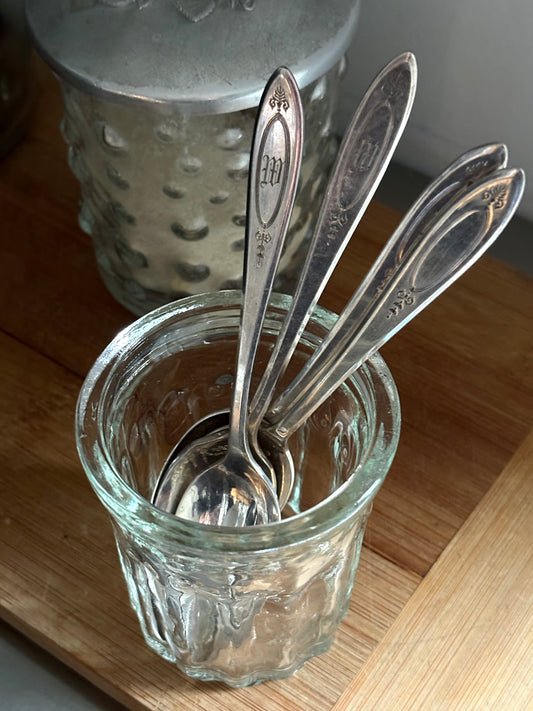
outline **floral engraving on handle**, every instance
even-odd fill
[[[394,272],[393,268],[388,268],[383,275],[382,279],[380,283],[377,287],[376,290],[378,294],[381,294],[384,290],[388,283]]]
[[[402,289],[397,292],[395,300],[387,313],[386,318],[389,319],[398,315],[398,313],[406,307],[415,304],[414,289],[412,288],[408,289]]]
[[[332,208],[329,217],[329,227],[327,235],[327,245],[333,240],[336,239],[339,233],[344,234],[345,230],[345,227],[349,221],[349,215],[344,210],[340,209]]]
[[[509,191],[505,185],[497,185],[492,188],[486,190],[482,193],[481,198],[484,202],[488,203],[488,206],[497,209],[501,209],[506,206]]]
[[[397,71],[390,74],[385,77],[381,84],[381,92],[385,99],[391,102],[395,102],[396,100],[405,96],[410,92],[412,84],[412,77],[411,70],[405,67],[401,71]]]
[[[262,266],[265,254],[265,246],[271,241],[271,237],[270,233],[263,231],[257,231],[255,237],[257,242],[256,259],[256,267],[261,267]]]
[[[269,101],[269,105],[274,109],[278,109],[276,110],[280,113],[282,108],[285,112],[289,109],[290,105],[286,95],[285,90],[279,86],[275,88],[274,92]]]
[[[475,175],[484,168],[489,168],[490,164],[489,160],[486,159],[482,159],[472,164],[465,167],[465,173],[468,175]]]

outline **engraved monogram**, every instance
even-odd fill
[[[497,185],[492,188],[484,191],[481,196],[482,200],[495,209],[502,209],[506,205],[508,194],[508,188],[502,185]]]
[[[279,184],[281,179],[284,163],[283,159],[270,156],[266,154],[262,157],[261,178],[260,184],[262,188],[268,185],[273,186]]]
[[[377,141],[366,138],[364,138],[361,142],[357,149],[353,163],[354,168],[358,173],[365,172],[371,169],[375,161],[375,158],[380,149],[380,145]]]
[[[257,231],[255,236],[257,244],[256,255],[256,266],[261,268],[265,255],[265,246],[271,241],[271,237],[270,233],[263,231]]]
[[[407,306],[414,304],[415,298],[413,294],[414,290],[413,288],[409,289],[402,289],[397,292],[395,299],[386,316],[387,320],[397,315],[403,309]]]

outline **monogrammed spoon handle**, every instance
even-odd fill
[[[423,237],[412,235],[413,244],[392,237],[380,257],[346,307],[324,341],[291,384],[274,404],[268,417],[272,429],[283,439],[297,429],[322,402],[356,369],[472,265],[498,237],[517,209],[524,189],[525,175],[521,169],[495,171],[493,176],[483,180],[445,212]]]

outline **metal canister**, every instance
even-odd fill
[[[99,269],[106,285],[117,300],[138,315],[185,295],[240,286],[242,275],[248,167],[256,108],[267,79],[277,66],[284,65],[291,68],[301,89],[305,114],[304,156],[299,191],[275,290],[289,293],[301,265],[336,148],[334,117],[345,54],[357,26],[359,1],[348,0],[182,0],[36,0],[25,1],[29,29],[38,50],[59,78],[65,102],[61,129],[68,146],[68,162],[81,184],[80,227],[92,237]]]

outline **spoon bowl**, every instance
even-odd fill
[[[499,169],[488,178],[479,181],[443,212],[423,236],[412,231],[406,240],[402,233],[393,235],[375,264],[326,337],[299,374],[274,404],[260,430],[262,448],[268,455],[281,481],[294,479],[294,463],[288,447],[288,439],[334,390],[384,343],[428,305],[480,257],[496,239],[516,211],[524,190],[525,178],[523,171]],[[205,435],[200,446],[195,440],[188,445],[190,450],[209,451],[211,446],[220,448],[227,439],[227,428],[218,427],[215,436]],[[167,479],[183,477],[183,473],[171,463],[167,472]],[[217,424],[222,423],[222,413],[216,413]],[[282,509],[287,502],[284,498],[279,502]],[[208,417],[202,424],[206,428],[210,422]],[[193,439],[194,427],[189,436]]]
[[[178,444],[171,452],[163,468],[156,488],[153,495],[153,502],[160,508],[168,512],[176,513],[187,489],[194,481],[199,471],[209,468],[224,458],[228,451],[229,410],[223,410],[208,415],[197,422],[183,435]],[[269,465],[275,471],[278,484],[276,491],[281,512],[286,507],[293,487],[295,472],[294,462],[288,447],[282,446],[269,434],[269,430],[261,429],[258,434],[261,450]]]
[[[376,292],[383,291],[397,272],[389,266],[400,263],[431,230],[443,214],[457,206],[460,200],[480,182],[504,167],[507,162],[507,147],[502,144],[488,144],[471,150],[462,155],[425,189],[406,215],[390,240],[381,257],[382,268],[386,261],[386,268],[367,278],[359,290],[359,297],[352,299],[350,309],[351,317],[345,312],[339,321],[348,322],[354,350],[357,348],[358,324],[361,328],[361,306],[373,299],[376,305]],[[189,455],[193,461],[203,459],[205,467],[213,463],[227,444],[229,414],[227,410],[215,412],[201,419],[186,432],[171,452],[163,468],[153,496],[154,503],[165,510],[175,511],[185,483],[190,479],[189,473],[174,463],[179,453],[200,438],[203,444],[191,446]],[[256,433],[259,448],[254,448],[256,452],[263,451],[275,471],[280,509],[284,509],[290,497],[295,475],[294,463],[289,449],[279,437],[263,423]],[[284,396],[284,403],[288,406],[295,393],[294,388],[289,387]],[[322,368],[322,378],[332,365],[326,361]],[[319,367],[314,381],[319,382],[320,372]],[[276,420],[276,413],[270,412],[270,418]],[[343,357],[350,366],[350,358]],[[360,353],[352,358],[362,358]],[[211,432],[211,442],[207,437]]]
[[[228,448],[223,458],[203,470],[196,469],[197,475],[185,490],[175,510],[176,515],[193,521],[223,526],[261,525],[279,520],[281,514],[274,484],[275,474],[268,461],[259,463],[249,444],[248,405],[253,367],[261,332],[295,197],[301,161],[303,112],[300,95],[294,77],[288,69],[281,67],[270,77],[260,102],[251,154],[246,227],[243,295],[235,378],[229,418]],[[188,449],[179,454],[177,465],[191,471]],[[276,167],[276,178],[265,179],[265,169],[273,160]]]
[[[250,452],[244,453],[232,448],[227,450],[222,460],[218,460],[194,478],[185,489],[176,506],[176,515],[208,525],[222,525],[236,527],[267,524],[280,519],[279,502],[267,478],[256,474],[261,470],[259,463],[255,462]],[[181,458],[189,468],[197,463],[196,453],[199,445],[205,452],[206,444],[200,439],[195,442],[195,451],[184,450]],[[227,441],[228,433],[226,428],[223,438]],[[207,441],[212,442],[208,435]]]

